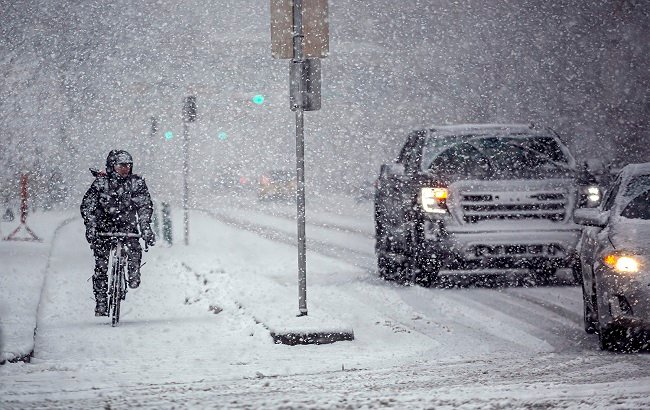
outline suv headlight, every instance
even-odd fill
[[[445,188],[433,188],[425,187],[421,188],[420,195],[420,203],[424,211],[430,213],[435,213],[442,214],[447,213],[447,207],[446,203],[448,195],[448,190]]]
[[[622,273],[635,273],[639,271],[641,266],[640,259],[636,255],[617,253],[610,253],[605,255],[603,259],[604,264],[612,269],[617,272]]]

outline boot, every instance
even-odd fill
[[[107,276],[93,276],[93,290],[95,297],[96,303],[95,312],[95,316],[108,316],[107,289]]]
[[[132,289],[138,288],[140,284],[140,272],[139,268],[133,270],[133,272],[129,271],[128,286]]]
[[[106,298],[102,299],[98,298],[97,300],[96,298],[95,316],[99,317],[100,316],[108,316],[108,304]]]

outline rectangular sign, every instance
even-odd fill
[[[302,0],[303,37],[304,35],[303,52],[303,58],[322,58],[327,56],[329,52],[328,0]],[[293,59],[293,0],[270,0],[272,57],[280,59]]]
[[[293,111],[301,107],[297,107],[299,86],[302,92],[302,107],[303,111],[313,111],[320,110],[321,106],[321,68],[320,59],[316,58],[311,58],[300,62],[291,62],[290,77],[290,109]],[[302,70],[300,67],[302,64]]]

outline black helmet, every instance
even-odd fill
[[[113,150],[109,152],[106,161],[106,171],[109,176],[115,176],[114,166],[117,164],[124,163],[133,164],[133,160],[131,154],[124,150]],[[131,166],[130,174],[132,174],[132,168]]]

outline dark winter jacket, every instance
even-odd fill
[[[114,150],[109,153],[106,162],[106,175],[98,175],[84,196],[80,209],[87,231],[102,232],[119,232],[138,233],[138,224],[141,232],[150,229],[151,218],[153,210],[153,204],[145,180],[131,172],[127,177],[122,177],[114,171],[114,166],[118,161],[118,157],[131,159],[129,152],[118,150]]]

